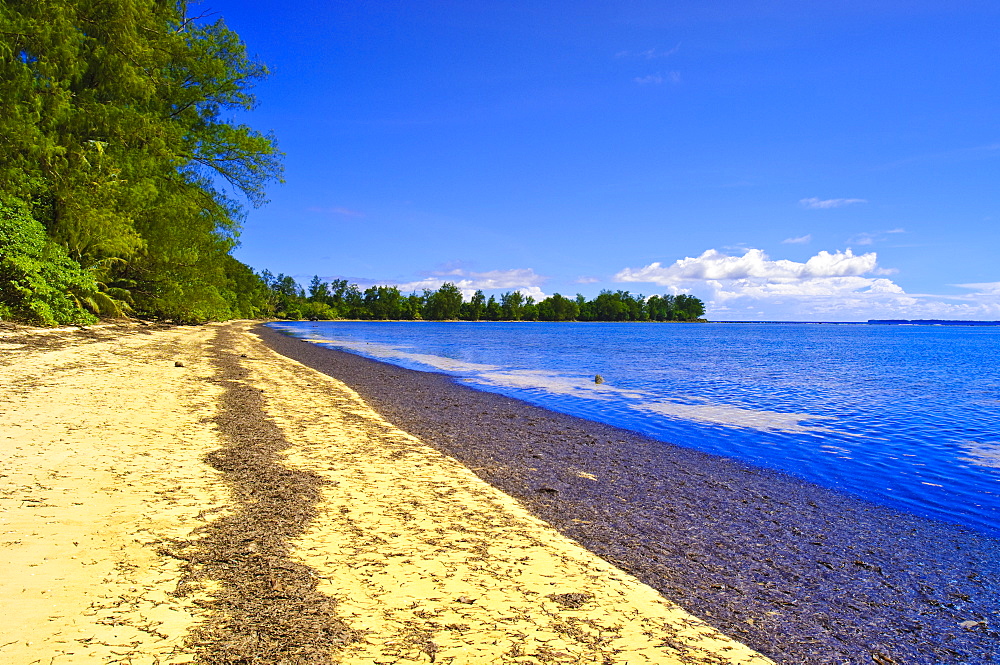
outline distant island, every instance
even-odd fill
[[[885,320],[871,319],[866,323],[881,325],[944,325],[967,326],[1000,326],[1000,321],[988,321],[954,320],[923,319],[917,320],[891,319]]]

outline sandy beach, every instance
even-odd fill
[[[0,329],[0,445],[4,462],[0,490],[0,591],[6,617],[0,626],[0,663],[596,663],[771,663],[540,519],[523,502],[488,483],[458,460],[388,420],[347,383],[275,352],[261,341],[252,322],[193,327],[162,327],[127,324],[47,331]]]

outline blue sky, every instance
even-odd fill
[[[863,1],[657,2],[348,2],[253,0],[205,0],[190,10],[218,12],[274,74],[257,88],[259,108],[239,120],[275,134],[286,157],[286,184],[272,187],[269,205],[249,212],[237,257],[256,268],[291,274],[305,284],[312,275],[419,289],[451,281],[466,289],[593,296],[605,288],[643,294],[689,292],[705,300],[709,318],[720,320],[862,320],[870,318],[1000,319],[1000,89],[1000,4],[988,2]]]

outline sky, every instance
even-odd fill
[[[257,269],[292,275],[305,286],[313,275],[367,285],[394,284],[407,292],[454,282],[467,293],[520,290],[539,299],[555,293],[593,297],[604,288],[645,295],[688,292],[702,299],[711,320],[855,321],[876,318],[1000,319],[1000,3],[908,0],[804,2],[800,0],[554,1],[546,2],[201,0],[189,12],[212,12],[243,37],[251,54],[268,65],[272,76],[257,85],[258,108],[232,119],[275,134],[285,157],[285,183],[270,188],[270,204],[248,212],[236,257]]]

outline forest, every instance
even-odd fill
[[[252,270],[232,257],[246,207],[265,203],[265,186],[282,178],[281,158],[274,137],[229,120],[229,115],[254,108],[253,85],[268,74],[266,67],[250,58],[241,39],[220,20],[188,15],[186,1],[36,0],[0,3],[0,317],[47,325],[94,322],[97,318],[128,315],[188,322],[267,316],[267,288]]]
[[[557,293],[538,302],[517,290],[488,297],[479,289],[468,300],[464,300],[462,291],[453,283],[446,282],[437,290],[424,289],[422,293],[404,294],[395,286],[373,286],[363,290],[343,279],[326,282],[314,275],[307,292],[290,276],[272,274],[265,270],[262,278],[269,292],[270,304],[275,316],[280,318],[321,320],[344,319],[381,320],[549,321],[698,321],[704,314],[704,304],[696,297],[684,294],[673,295],[633,296],[627,291],[603,291],[591,301],[579,294],[572,300]]]
[[[266,204],[265,187],[282,180],[282,157],[274,137],[233,121],[229,116],[254,109],[253,86],[269,74],[266,66],[250,58],[240,37],[211,15],[189,16],[186,0],[36,0],[32,2],[0,2],[0,319],[44,325],[87,324],[102,318],[129,316],[187,323],[244,318],[602,321],[695,321],[703,315],[702,301],[689,295],[637,297],[623,291],[605,291],[592,300],[554,295],[538,303],[516,291],[487,297],[479,290],[466,302],[455,284],[405,295],[390,285],[363,290],[340,279],[328,283],[314,278],[307,292],[289,276],[258,273],[232,256],[247,208]]]

